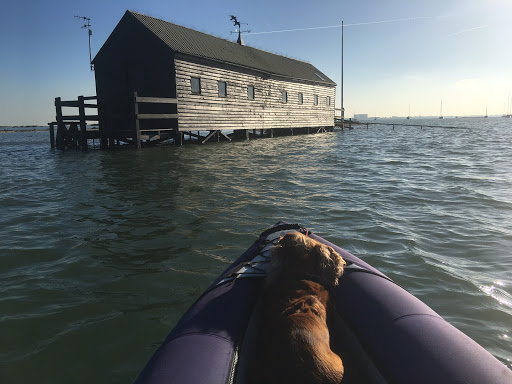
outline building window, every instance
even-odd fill
[[[298,93],[298,104],[303,104],[303,93]]]
[[[255,97],[254,91],[254,87],[253,85],[249,85],[247,91],[249,100],[250,98],[252,101]]]
[[[326,105],[329,106],[331,105],[331,99],[328,95],[326,98]]]
[[[218,84],[218,95],[224,97],[228,96],[227,95],[227,83],[222,81],[219,81]]]
[[[199,94],[201,93],[200,78],[192,77],[191,80],[191,92],[194,94]]]
[[[314,105],[318,105],[318,95],[314,95]]]
[[[282,101],[285,103],[287,103],[287,91],[282,91]]]

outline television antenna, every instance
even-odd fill
[[[243,23],[238,21],[237,17],[233,15],[230,15],[230,20],[234,22],[234,26],[236,26],[238,27],[236,31],[235,32],[231,31],[230,34],[237,33],[238,33],[238,41],[237,41],[240,45],[244,45],[241,35],[242,31],[244,33],[249,33],[252,31],[250,30],[241,31],[241,24],[248,25],[248,23]]]
[[[77,16],[75,15],[74,17],[79,19],[83,19],[84,21],[84,25],[80,28],[87,28],[88,30],[89,47],[90,67],[91,71],[95,70],[94,69],[94,67],[92,63],[91,44],[91,39],[92,33],[90,21],[91,19],[87,17],[83,16]]]

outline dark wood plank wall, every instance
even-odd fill
[[[334,127],[334,107],[335,87],[322,85],[314,83],[286,81],[248,70],[242,69],[219,63],[210,63],[196,59],[175,57],[176,81],[176,94],[178,101],[179,131],[226,129],[227,130],[314,127]],[[192,94],[190,78],[198,76],[201,80],[201,94]],[[218,96],[218,81],[227,81],[227,97]],[[255,90],[255,100],[248,99],[247,89],[248,85],[253,85]],[[288,103],[283,103],[282,97],[282,90],[288,91]],[[298,104],[298,92],[303,92],[303,105]],[[318,105],[314,106],[314,94],[318,94]],[[332,99],[330,105],[325,104],[327,95]]]
[[[139,96],[162,97],[175,97],[174,70],[173,52],[159,39],[151,32],[141,27],[139,22],[131,18],[122,20],[116,28],[107,42],[95,59],[95,74],[98,102],[103,108],[104,129],[106,134],[117,131],[135,130],[132,122],[133,108],[133,92],[137,91]],[[176,113],[176,106],[144,105],[140,113]],[[147,127],[169,127],[169,121],[151,121],[143,123]]]

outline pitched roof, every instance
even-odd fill
[[[168,22],[135,12],[127,11],[127,15],[132,15],[174,51],[180,53],[198,57],[220,61],[277,75],[295,79],[307,80],[330,85],[335,85],[335,83],[311,64],[282,56],[220,38]]]

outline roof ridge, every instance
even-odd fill
[[[182,28],[211,37],[217,38],[232,44],[239,45],[237,42],[230,40],[204,32],[178,24],[149,15],[134,11],[127,10],[127,12],[151,18],[155,20],[176,26]],[[297,61],[303,63],[312,65],[310,62],[303,60],[290,57],[284,54],[278,53],[273,52],[258,48],[245,44],[244,47],[260,51],[269,54],[284,57],[291,60]]]

